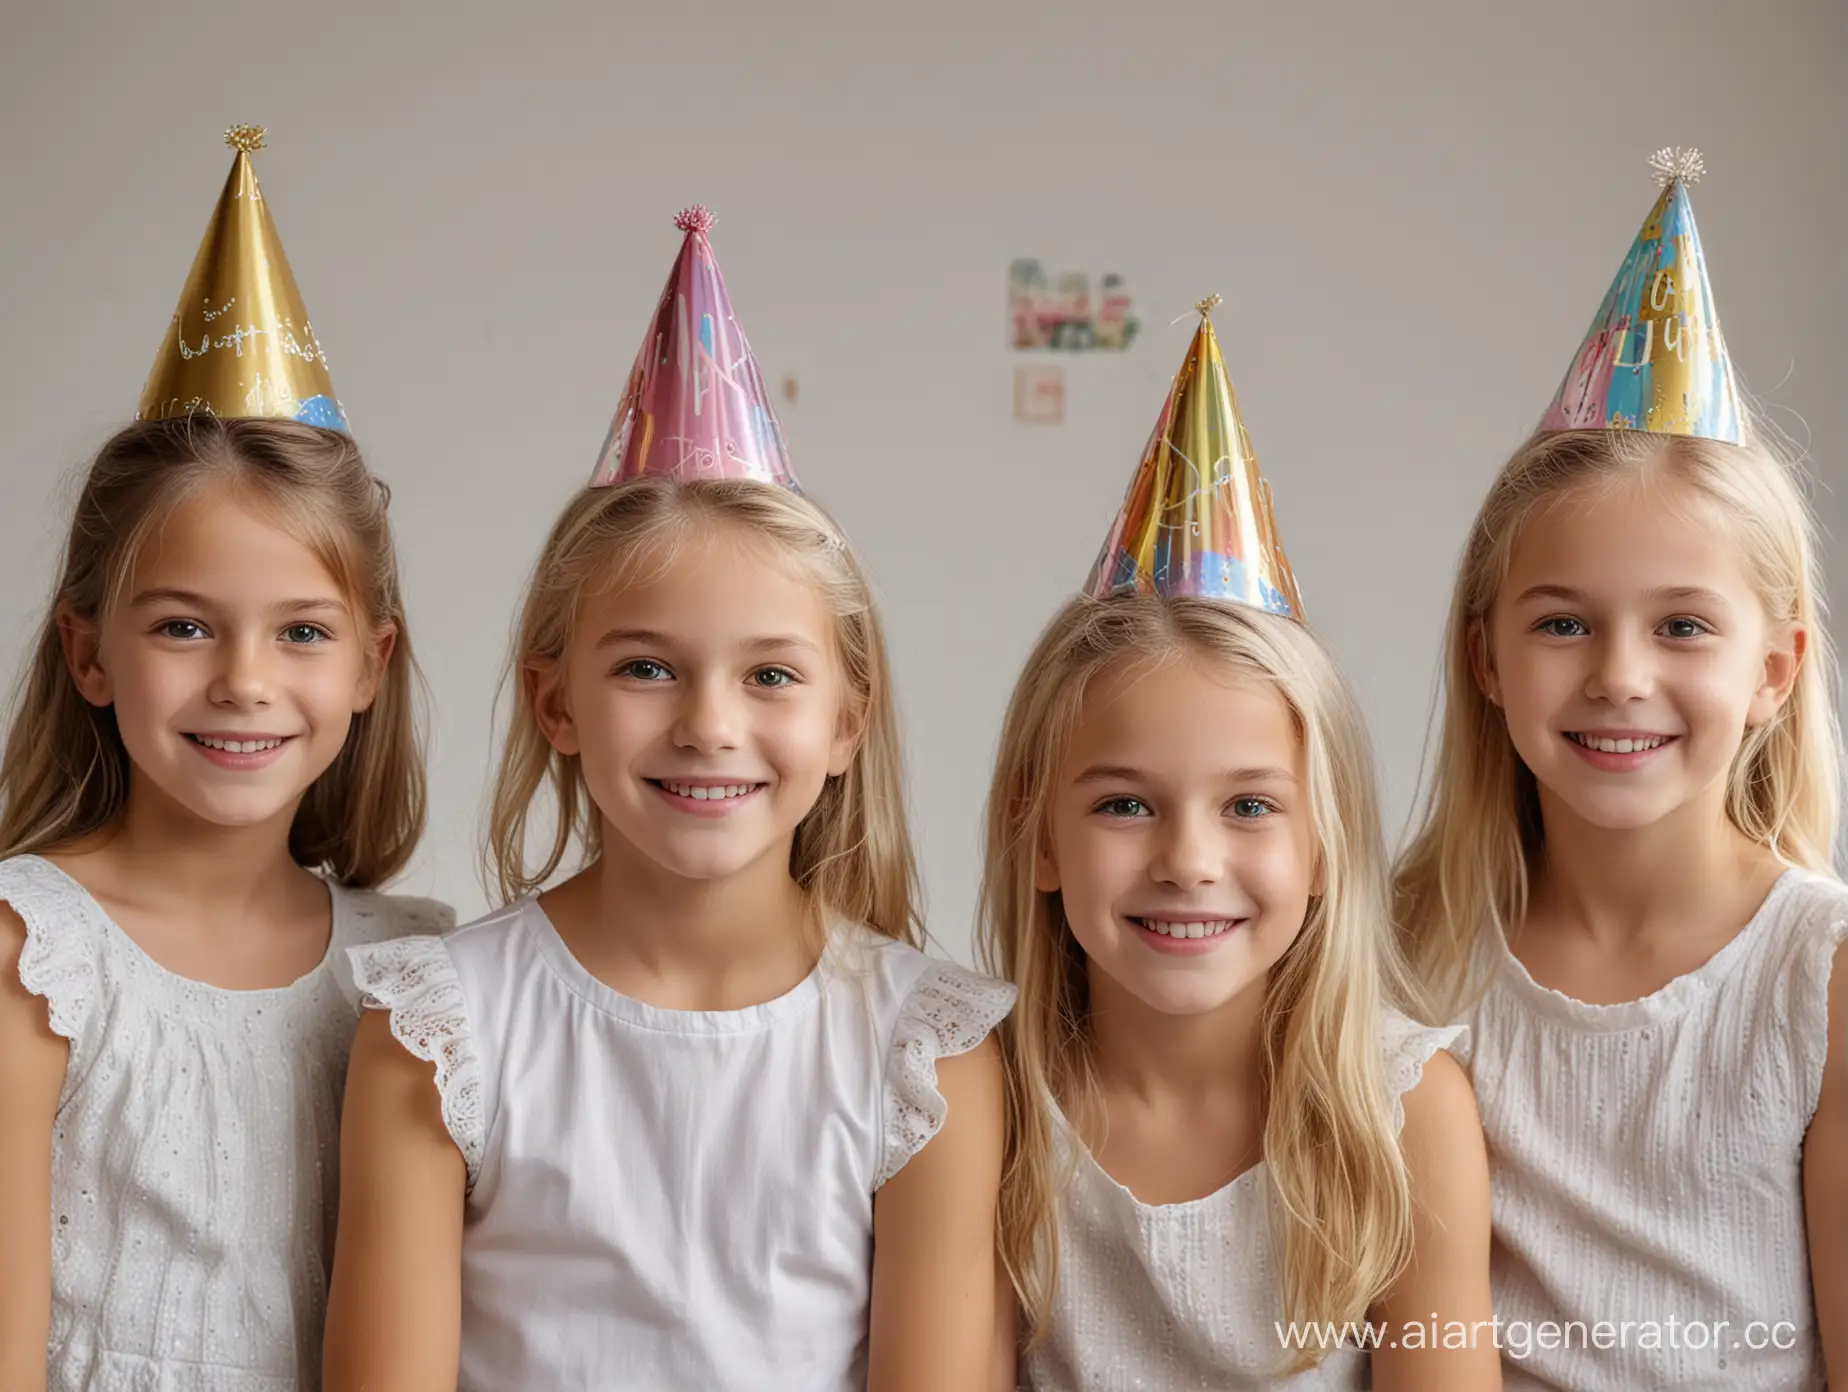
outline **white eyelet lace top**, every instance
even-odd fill
[[[69,1060],[53,1134],[51,1211],[53,1252],[48,1392],[312,1392],[319,1387],[322,1323],[336,1205],[339,1117],[346,1063],[360,1008],[345,949],[405,932],[434,932],[454,920],[444,905],[331,886],[332,930],[328,953],[316,968],[285,989],[241,991],[216,988],[168,972],[146,955],[77,883],[43,858],[26,856],[0,861],[0,896],[27,926],[18,972],[27,990],[46,1000],[52,1029],[69,1042]]]
[[[1352,1346],[1333,1351],[1314,1369],[1279,1380],[1282,1275],[1273,1236],[1275,1204],[1263,1162],[1200,1200],[1164,1205],[1143,1204],[1103,1170],[1060,1112],[1053,1112],[1061,1163],[1071,1166],[1071,1177],[1058,1198],[1059,1280],[1048,1333],[1021,1362],[1022,1385],[1036,1392],[1183,1392],[1265,1388],[1356,1389],[1368,1386],[1367,1356]],[[1417,1084],[1432,1054],[1456,1046],[1462,1027],[1423,1027],[1394,1011],[1382,1019],[1382,1048],[1388,1093],[1396,1100]]]
[[[1468,1051],[1491,1160],[1493,1223],[1492,1277],[1508,1388],[1619,1392],[1649,1387],[1720,1392],[1820,1389],[1823,1375],[1809,1277],[1800,1152],[1820,1096],[1826,1054],[1828,991],[1833,954],[1848,932],[1848,888],[1831,879],[1790,869],[1743,930],[1706,963],[1640,1000],[1608,1005],[1587,1004],[1537,984],[1501,941],[1490,943],[1490,986],[1471,1012]],[[1635,1323],[1628,1335],[1613,1326],[1600,1344],[1597,1324]],[[1548,1321],[1571,1335],[1536,1336]]]
[[[536,902],[527,899],[442,938],[405,938],[351,954],[367,1004],[390,1011],[393,1034],[416,1056],[433,1062],[445,1123],[466,1163],[460,1378],[462,1392],[707,1389],[820,1392],[864,1388],[874,1193],[937,1133],[947,1107],[936,1086],[935,1060],[973,1049],[1012,1007],[1013,989],[857,927],[840,926],[815,970],[785,996],[737,1011],[663,1010],[616,993],[577,962]]]

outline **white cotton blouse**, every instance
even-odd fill
[[[645,1392],[686,1389],[840,1392],[865,1387],[874,1193],[937,1133],[947,1109],[936,1085],[936,1060],[973,1049],[1010,1010],[1013,988],[854,926],[839,926],[813,972],[784,996],[736,1011],[675,1011],[621,996],[578,963],[535,900],[524,900],[442,938],[405,938],[351,954],[367,1005],[389,1010],[394,1037],[434,1065],[444,1120],[467,1166],[462,1255],[460,1391]]]
[[[0,860],[0,896],[26,924],[18,972],[26,990],[46,1000],[51,1028],[70,1045],[51,1148],[52,1306],[48,1345],[48,1392],[312,1392],[319,1387],[324,1306],[336,1211],[339,1115],[347,1060],[360,1009],[345,950],[403,932],[433,932],[454,921],[444,905],[329,885],[333,930],[321,964],[286,988],[242,991],[218,988],[176,975],[155,964],[76,881],[39,856]]]
[[[1491,1157],[1493,1228],[1492,1277],[1508,1388],[1612,1392],[1658,1387],[1738,1392],[1821,1388],[1823,1373],[1810,1284],[1801,1171],[1802,1144],[1819,1100],[1826,1053],[1828,992],[1833,953],[1848,933],[1848,889],[1832,879],[1789,869],[1745,928],[1705,964],[1642,999],[1611,1005],[1587,1004],[1537,984],[1500,940],[1490,945],[1489,985],[1471,1011],[1467,1051]]]
[[[1274,1240],[1275,1199],[1262,1161],[1204,1199],[1165,1205],[1143,1204],[1103,1170],[1060,1112],[1053,1112],[1061,1161],[1072,1173],[1058,1200],[1059,1280],[1048,1333],[1021,1360],[1022,1384],[1034,1392],[1232,1392],[1233,1388],[1356,1389],[1368,1386],[1368,1357],[1354,1346],[1332,1351],[1316,1368],[1279,1379],[1282,1260]],[[1424,1027],[1393,1011],[1382,1019],[1382,1048],[1389,1091],[1396,1101],[1417,1083],[1430,1056],[1457,1043],[1462,1027]]]

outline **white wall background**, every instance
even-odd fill
[[[1219,328],[1314,619],[1363,689],[1394,826],[1411,806],[1452,559],[1487,478],[1539,416],[1653,195],[1644,160],[1660,144],[1699,144],[1711,171],[1695,197],[1726,332],[1743,375],[1833,483],[1848,445],[1848,174],[1848,8],[1836,0],[1557,0],[1542,7],[1417,0],[1390,5],[1159,0],[1049,4],[616,3],[258,4],[60,0],[0,14],[0,660],[16,661],[44,601],[73,471],[131,412],[229,163],[220,130],[242,120],[271,127],[258,170],[358,435],[394,494],[417,646],[436,697],[433,825],[410,886],[480,908],[473,857],[497,676],[517,592],[551,516],[587,473],[677,245],[671,214],[696,199],[720,213],[714,244],[767,376],[799,372],[802,398],[783,418],[805,486],[840,515],[875,570],[893,639],[935,935],[966,957],[985,771],[1007,691],[1035,631],[1092,560],[1188,335],[1166,323],[1208,290],[1225,295]],[[1147,328],[1135,351],[1072,362],[1063,428],[1015,425],[1003,328],[1006,266],[1018,255],[1131,276]],[[1848,522],[1848,500],[1822,493],[1825,525]]]

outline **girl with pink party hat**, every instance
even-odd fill
[[[341,1214],[326,1348],[328,1389],[886,1389],[977,1387],[992,1355],[995,1208],[1003,1142],[1002,1081],[991,1031],[1012,1004],[1008,986],[923,955],[893,698],[881,626],[860,564],[831,518],[797,494],[780,433],[712,258],[703,211],[682,215],[686,240],[594,477],[553,527],[529,586],[513,656],[517,693],[493,800],[490,859],[509,906],[444,938],[411,939],[353,955],[371,1014],[360,1028],[345,1115]],[[582,868],[542,893],[577,842]]]
[[[1494,1288],[1510,1387],[1801,1389],[1848,1382],[1848,892],[1833,872],[1841,753],[1812,526],[1794,478],[1746,422],[1714,307],[1686,188],[1701,171],[1693,152],[1662,151],[1655,160],[1663,188],[1552,408],[1492,484],[1464,551],[1449,618],[1441,743],[1423,827],[1396,870],[1397,915],[1426,982],[1470,1028],[1468,1053],[1494,1164]]]
[[[1008,1272],[995,1386],[1019,1379],[1037,1392],[1278,1386],[1471,1392],[1500,1386],[1488,1295],[1488,1168],[1469,1087],[1452,1056],[1462,1030],[1418,1025],[1409,1014],[1415,997],[1392,940],[1381,837],[1366,736],[1354,697],[1308,628],[1209,320],[1211,303],[1084,595],[1058,612],[1029,657],[1007,712],[988,807],[983,952],[1021,992],[1003,1032],[1012,1129],[1001,1206],[1001,1253]]]

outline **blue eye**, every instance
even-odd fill
[[[1148,814],[1149,810],[1142,800],[1129,796],[1121,796],[1108,799],[1098,805],[1095,810],[1109,817],[1129,819],[1141,817]]]
[[[1666,636],[1673,639],[1687,640],[1697,638],[1713,631],[1700,621],[1689,617],[1675,617],[1663,624],[1660,631]]]
[[[753,673],[750,679],[758,686],[767,689],[779,689],[796,684],[798,680],[794,674],[786,669],[773,667],[762,669]]]
[[[1234,816],[1240,819],[1255,820],[1274,814],[1278,810],[1274,805],[1263,799],[1255,797],[1238,797],[1230,805]]]
[[[330,636],[326,631],[313,624],[302,623],[289,626],[282,633],[283,640],[292,645],[310,645],[329,640]]]
[[[1536,630],[1557,637],[1570,637],[1583,636],[1589,631],[1581,620],[1568,616],[1555,616],[1543,620],[1536,626]]]
[[[618,675],[627,676],[643,682],[655,682],[670,679],[672,674],[664,664],[651,659],[637,659],[624,664],[618,668]]]
[[[185,641],[206,637],[206,632],[202,625],[190,620],[177,619],[163,622],[156,627],[155,632],[164,637]]]

